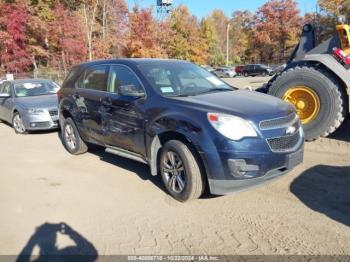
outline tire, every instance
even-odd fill
[[[304,127],[305,137],[307,141],[312,141],[317,139],[320,137],[326,137],[335,131],[341,125],[345,118],[346,114],[346,103],[345,94],[342,86],[336,78],[327,70],[322,68],[311,66],[307,66],[305,65],[292,68],[284,72],[274,80],[269,90],[269,94],[281,98],[293,87],[300,86],[306,86],[312,90],[318,97],[320,103],[319,110],[315,118],[311,121],[303,126]]]
[[[244,73],[244,77],[249,77],[249,74],[248,73]]]
[[[20,115],[18,112],[15,112],[12,119],[12,125],[16,134],[27,134],[27,131],[24,125]]]
[[[264,71],[262,74],[262,77],[266,77],[267,75],[266,71],[265,73]]]
[[[159,166],[162,179],[167,190],[172,197],[181,202],[184,202],[197,199],[202,195],[205,187],[204,181],[199,164],[196,158],[189,148],[180,141],[172,140],[166,143],[163,148],[161,153]],[[172,168],[176,165],[178,169],[175,174],[166,171],[173,170]],[[169,153],[174,155],[173,161],[170,160]],[[174,181],[173,185],[170,181]]]
[[[88,147],[84,141],[82,139],[76,126],[74,122],[71,118],[67,118],[63,120],[61,133],[62,131],[62,140],[63,144],[68,152],[74,155],[78,155],[86,153],[88,151]]]

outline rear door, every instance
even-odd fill
[[[140,80],[136,75],[129,67],[122,65],[113,65],[110,70],[109,83],[109,96],[102,104],[101,116],[103,123],[103,128],[108,134],[108,144],[112,146],[118,147],[138,154],[145,155],[145,126],[144,124],[145,120],[143,107],[144,109],[145,98],[121,95],[120,91],[120,87],[129,87],[134,90],[136,89],[145,94],[145,91]]]
[[[80,122],[81,127],[86,133],[92,141],[90,142],[95,142],[99,144],[105,144],[106,134],[102,128],[101,109],[101,104],[104,99],[108,96],[107,89],[108,79],[109,65],[96,65],[88,68],[78,81],[77,85],[78,85],[73,95],[75,102],[77,106],[78,116],[78,122]]]

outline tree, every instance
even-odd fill
[[[257,48],[261,61],[267,63],[273,61],[277,63],[285,60],[287,55],[297,43],[301,27],[301,19],[299,10],[297,8],[297,3],[293,0],[270,0],[258,10],[255,25],[254,41],[255,45],[254,48]]]
[[[68,69],[73,65],[81,62],[85,60],[87,52],[86,46],[86,39],[80,35],[83,30],[82,25],[78,22],[77,15],[73,12],[64,9],[64,6],[58,2],[54,5],[54,17],[53,21],[49,24],[49,46],[51,55],[52,65],[58,68],[65,73],[67,73]]]
[[[129,18],[130,28],[129,29],[130,35],[127,48],[127,57],[142,57],[151,58],[162,57],[166,57],[165,50],[162,50],[158,42],[158,33],[157,35],[158,27],[157,22],[153,16],[151,8],[141,9],[137,5],[133,8],[133,12],[129,14]]]
[[[6,19],[5,25],[7,33],[2,33],[2,37],[6,40],[2,45],[0,56],[1,63],[4,68],[9,72],[22,72],[28,70],[32,64],[30,56],[28,52],[27,45],[26,26],[28,19],[28,9],[25,0],[19,0],[12,3],[7,3],[3,4],[2,9],[2,14]]]
[[[168,44],[168,53],[170,57],[178,59],[187,60],[200,64],[206,64],[207,58],[206,51],[208,48],[204,39],[201,37],[200,30],[196,17],[190,15],[189,11],[187,7],[182,5],[175,9],[172,13],[170,17],[168,22],[171,30],[171,33]]]
[[[229,20],[226,16],[222,10],[215,9],[209,16],[213,23],[217,34],[218,36],[218,47],[221,53],[221,56],[225,57],[226,53],[227,35],[227,26],[229,22]]]
[[[201,36],[204,40],[207,47],[207,64],[209,64],[213,66],[218,66],[224,63],[224,57],[218,46],[219,40],[214,23],[213,22],[212,18],[208,17],[210,18],[206,18],[202,19],[201,24]]]
[[[348,15],[348,14],[350,10],[350,1],[348,0],[319,0],[318,2],[322,10],[323,10],[332,15],[338,16],[341,15]]]
[[[252,34],[254,17],[252,13],[248,11],[236,11],[232,14],[232,18],[230,22],[231,30],[230,37],[230,41],[231,45],[230,46],[231,56],[236,63],[240,63],[247,60],[247,51],[249,47],[250,38]]]
[[[83,0],[83,10],[85,25],[86,37],[87,39],[88,57],[90,61],[93,59],[93,47],[94,27],[96,22],[97,10],[99,3],[100,0]]]

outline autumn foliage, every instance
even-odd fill
[[[269,63],[283,63],[297,43],[302,22],[302,18],[295,0],[269,0],[254,13],[247,11],[234,11],[231,17],[227,17],[221,10],[215,10],[207,16],[201,19],[191,14],[188,8],[184,5],[177,6],[166,19],[158,20],[153,7],[141,8],[136,4],[130,11],[125,0],[0,0],[0,72],[38,72],[44,70],[55,70],[65,74],[72,65],[92,59],[101,59],[123,57],[171,58],[188,60],[200,64],[221,65],[226,62],[227,31],[229,35],[229,62],[234,64],[254,62]],[[348,0],[320,0],[320,5],[327,14],[337,14],[348,10]]]

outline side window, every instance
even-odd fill
[[[144,93],[144,90],[140,83],[140,82],[135,75],[131,70],[124,66],[113,66],[111,67],[110,76],[110,85],[108,91],[112,93],[120,94],[120,88],[123,87],[123,89],[128,89],[131,91],[129,92],[138,93]]]
[[[2,93],[6,94],[11,95],[11,84],[7,82],[6,82],[0,85],[0,93]]]
[[[80,82],[78,87],[82,88],[89,89],[101,91],[107,91],[107,87],[108,77],[109,66],[105,65],[100,65],[102,66],[96,66],[88,69],[85,73],[84,78],[83,76]]]

